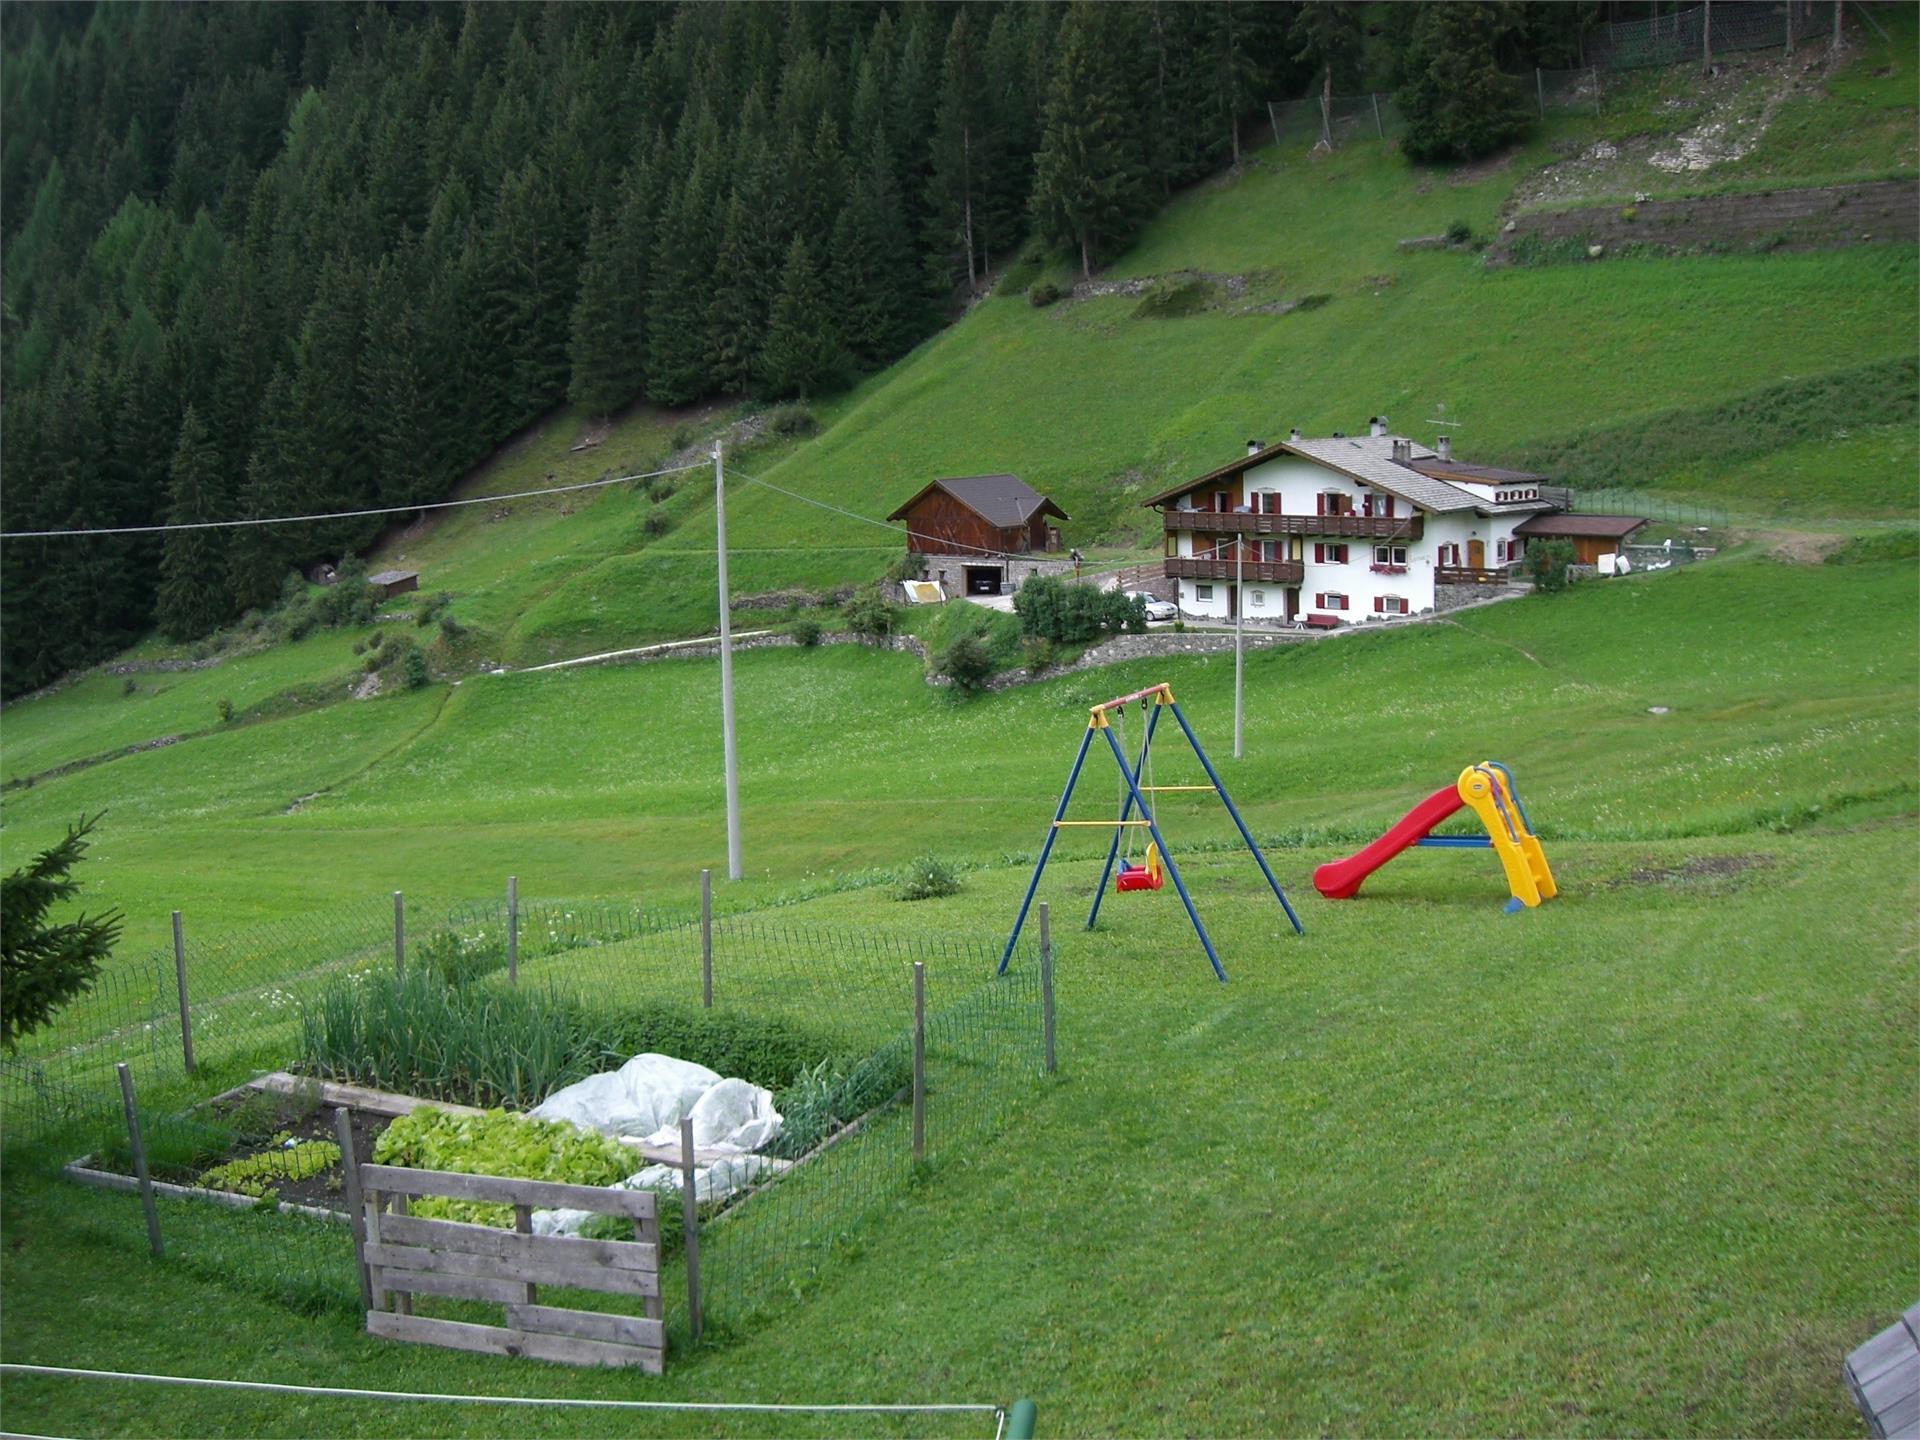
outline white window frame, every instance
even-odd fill
[[[1213,585],[1196,583],[1195,588],[1195,597],[1196,603],[1210,603],[1213,599]]]

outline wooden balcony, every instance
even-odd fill
[[[1189,557],[1168,557],[1164,563],[1164,575],[1171,579],[1216,580],[1233,581],[1236,577],[1236,562],[1233,558]],[[1301,561],[1266,561],[1249,558],[1239,563],[1241,577],[1247,582],[1300,584],[1304,577],[1304,567]]]
[[[1175,510],[1163,510],[1165,531],[1223,534],[1322,536],[1417,541],[1423,536],[1424,516],[1419,514],[1396,517],[1348,515],[1318,516]]]
[[[1508,583],[1511,574],[1507,568],[1436,567],[1434,574],[1435,584],[1469,584],[1490,585]]]

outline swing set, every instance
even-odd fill
[[[1217,979],[1226,981],[1226,973],[1162,835],[1156,813],[1157,795],[1182,792],[1214,793],[1219,797],[1296,933],[1304,933],[1302,925],[1166,683],[1091,706],[1089,721],[997,970],[1005,974],[1057,837],[1063,828],[1112,828],[1113,834],[1099,884],[1095,889],[1085,928],[1094,928],[1110,876],[1116,893],[1160,890],[1169,879],[1180,898]],[[1064,818],[1096,733],[1104,736],[1118,770],[1120,800],[1117,820],[1069,820]],[[1157,785],[1153,777],[1153,744],[1162,713],[1171,713],[1210,782],[1204,785]],[[1125,732],[1126,707],[1137,702],[1144,722],[1136,758],[1130,761]],[[1145,831],[1147,842],[1139,864],[1132,863],[1139,831]]]

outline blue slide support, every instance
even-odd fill
[[[1090,930],[1094,927],[1118,854],[1124,822],[1129,818],[1133,807],[1133,796],[1130,792],[1123,804],[1120,816],[1121,825],[1116,826],[1103,871],[1095,891],[1085,927]],[[1156,704],[1150,710],[1144,734],[1139,762],[1132,767],[1130,774],[1136,783],[1143,772],[1159,717],[1161,707]]]
[[[1148,819],[1149,834],[1158,848],[1162,862],[1178,893],[1217,978],[1224,983],[1227,978],[1210,938],[1184,884],[1172,855],[1158,829],[1157,823],[1141,797],[1137,784],[1110,726],[1104,728],[1110,748],[1127,783],[1133,801]],[[1177,720],[1179,715],[1177,704],[1173,709]]]
[[[996,973],[1002,975],[1006,973],[1016,944],[1028,914],[1044,869],[1059,831],[1057,822],[1063,819],[1086,757],[1093,733],[1090,728],[1083,733],[1083,739],[1061,797],[1030,881]],[[1127,767],[1122,760],[1122,773]]]
[[[1285,896],[1254,838],[1247,827],[1177,703],[1171,703],[1170,708],[1210,781],[1224,804],[1296,933],[1303,934],[1304,928]]]

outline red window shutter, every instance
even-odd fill
[[[1392,518],[1395,516],[1395,498],[1391,495],[1386,496],[1386,518]]]
[[[1316,513],[1323,516],[1326,514],[1326,502],[1327,498],[1325,492],[1318,492],[1316,495],[1316,504],[1317,508]]]
[[[1324,548],[1322,544],[1316,543],[1314,547],[1314,562],[1319,563],[1324,563]]]
[[[1318,609],[1325,609],[1325,597],[1323,592],[1316,592],[1314,596],[1314,606]]]

